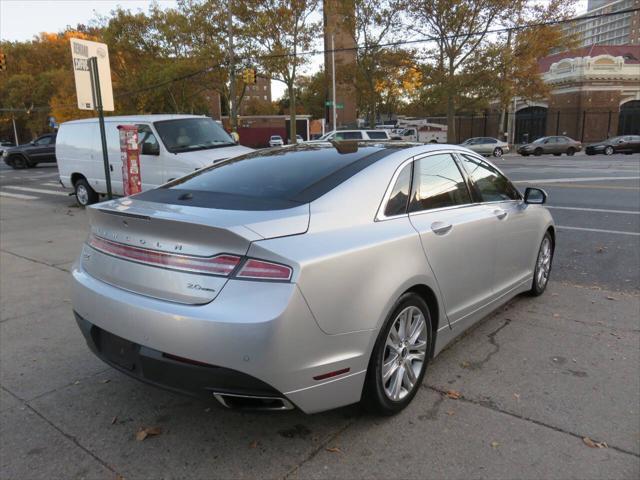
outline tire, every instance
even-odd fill
[[[543,150],[541,148],[537,148],[536,150],[535,148],[534,155],[537,156],[541,156],[543,154]]]
[[[97,202],[99,198],[98,194],[92,188],[84,178],[77,181],[74,185],[76,200],[79,206],[84,207],[92,204]]]
[[[568,149],[566,153],[569,156],[573,156],[576,152],[577,151],[573,148],[572,147],[568,148]]]
[[[546,289],[551,270],[554,251],[554,245],[553,240],[549,232],[547,231],[542,240],[539,248],[532,282],[532,286],[529,292],[530,296],[540,296]]]
[[[370,359],[362,397],[362,404],[367,410],[382,415],[393,415],[404,409],[412,400],[420,388],[431,353],[432,339],[432,325],[428,307],[423,299],[415,293],[406,293],[400,297],[380,332]],[[412,335],[405,333],[407,320],[409,324],[409,331],[417,326],[417,331]],[[392,372],[387,379],[383,381],[383,372]],[[385,368],[382,362],[387,362],[391,367]],[[392,344],[398,345],[399,349],[395,348]]]
[[[28,168],[28,160],[22,155],[14,155],[12,158],[12,165],[11,163],[12,168],[17,169],[24,169]]]
[[[604,150],[605,155],[612,155],[614,152],[614,148],[611,146],[607,146]]]
[[[493,152],[493,156],[498,158],[503,156],[503,151],[500,147],[496,147]]]
[[[523,155],[521,156],[528,157],[529,155],[529,153],[526,153],[524,152],[520,154]]]

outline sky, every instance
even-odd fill
[[[146,0],[6,0],[0,0],[0,39],[12,41],[23,41],[31,39],[40,32],[55,32],[64,30],[66,26],[74,26],[79,23],[88,24],[99,15],[107,15],[118,6],[135,11],[139,10],[146,11],[151,1]],[[279,99],[284,92],[284,84],[274,81],[272,85],[272,99]],[[176,6],[177,0],[155,0],[162,8],[168,8]],[[577,9],[578,13],[586,10],[587,0],[579,0]],[[321,57],[313,62],[314,64],[321,61]]]

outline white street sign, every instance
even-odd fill
[[[97,60],[103,111],[114,111],[114,106],[108,49],[106,44],[73,38],[71,40],[71,47],[76,88],[78,108],[84,110],[93,110],[95,109],[89,64],[88,59],[95,56]]]

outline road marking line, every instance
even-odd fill
[[[39,198],[39,197],[27,195],[20,194],[16,194],[0,191],[0,197],[4,197],[17,199],[28,200],[34,200]]]
[[[639,190],[640,186],[621,186],[590,184],[582,185],[578,184],[558,183],[553,184],[549,184],[549,188],[562,188],[585,189],[597,189],[620,190]]]
[[[546,179],[518,180],[512,182],[515,183],[533,183],[542,184],[555,183],[570,182],[568,183],[577,182],[588,182],[592,181],[613,180],[636,180],[640,179],[640,176],[626,176],[622,177],[582,177]]]
[[[636,211],[622,210],[615,210],[603,209],[591,208],[571,207],[555,206],[551,206],[547,205],[546,208],[553,209],[567,210],[580,211],[595,212],[604,213],[625,214],[640,215],[640,212]]]
[[[36,193],[40,193],[53,195],[68,196],[68,193],[64,192],[41,189],[24,187],[6,185],[5,188],[16,190]]]
[[[44,182],[46,183],[40,183],[39,185],[43,186],[58,187],[58,189],[61,185],[59,183],[51,182]]]
[[[611,230],[601,229],[589,228],[575,227],[563,226],[557,225],[556,227],[560,229],[574,230],[581,231],[586,231],[604,233],[616,234],[636,236],[640,236],[640,233],[634,232],[623,231]]]

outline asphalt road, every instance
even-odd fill
[[[363,413],[355,406],[310,416],[297,412],[278,414],[240,413],[140,384],[106,366],[90,354],[71,316],[68,271],[88,232],[85,212],[59,187],[54,166],[16,172],[0,166],[0,479],[64,478],[414,478],[639,478],[640,470],[640,156],[578,157],[507,157],[496,162],[522,189],[530,184],[544,187],[550,195],[549,206],[558,225],[558,246],[549,289],[541,298],[518,297],[465,334],[430,364],[421,391],[407,410],[392,418],[376,418]],[[136,432],[145,427],[158,427],[160,434],[137,442]]]

